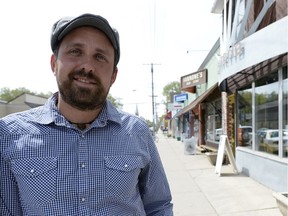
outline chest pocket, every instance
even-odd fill
[[[16,159],[11,162],[11,169],[16,179],[19,188],[19,192],[23,202],[30,205],[35,205],[40,206],[56,199],[56,189],[57,167],[57,159],[53,157],[44,157],[40,158],[36,157],[33,158],[24,158]]]
[[[106,194],[109,196],[125,197],[129,197],[138,192],[138,178],[141,171],[147,164],[149,162],[142,156],[124,155],[122,156],[114,156],[105,158],[105,163],[106,169],[105,167],[106,187]]]

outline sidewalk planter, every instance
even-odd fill
[[[276,192],[274,193],[273,194],[273,195],[277,202],[277,204],[279,208],[279,209],[283,216],[287,216],[288,214],[288,192]]]
[[[217,156],[217,152],[206,152],[205,154],[207,157],[210,163],[215,166],[216,164]]]

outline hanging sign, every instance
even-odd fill
[[[186,89],[190,87],[190,88],[197,85],[202,84],[207,82],[207,69],[203,69],[203,70],[198,71],[181,77],[181,89]]]

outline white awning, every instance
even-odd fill
[[[288,18],[287,16],[283,18],[256,32],[250,36],[240,41],[238,45],[242,50],[241,56],[239,55],[228,55],[223,64],[223,55],[219,63],[220,69],[218,83],[220,83],[225,79],[247,68],[257,64],[264,61],[288,52]]]

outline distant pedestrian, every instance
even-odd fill
[[[51,59],[51,67],[57,82],[59,91],[49,98],[45,105],[37,108],[7,116],[0,120],[0,144],[1,164],[0,216],[7,216],[120,216],[135,216],[154,215],[168,216],[173,215],[172,211],[171,194],[164,170],[158,152],[146,123],[136,116],[128,114],[115,108],[107,99],[110,88],[116,79],[118,71],[117,65],[120,57],[120,49],[118,32],[110,26],[106,19],[100,16],[91,14],[84,14],[75,18],[62,18],[52,26],[51,45],[53,53]]]

